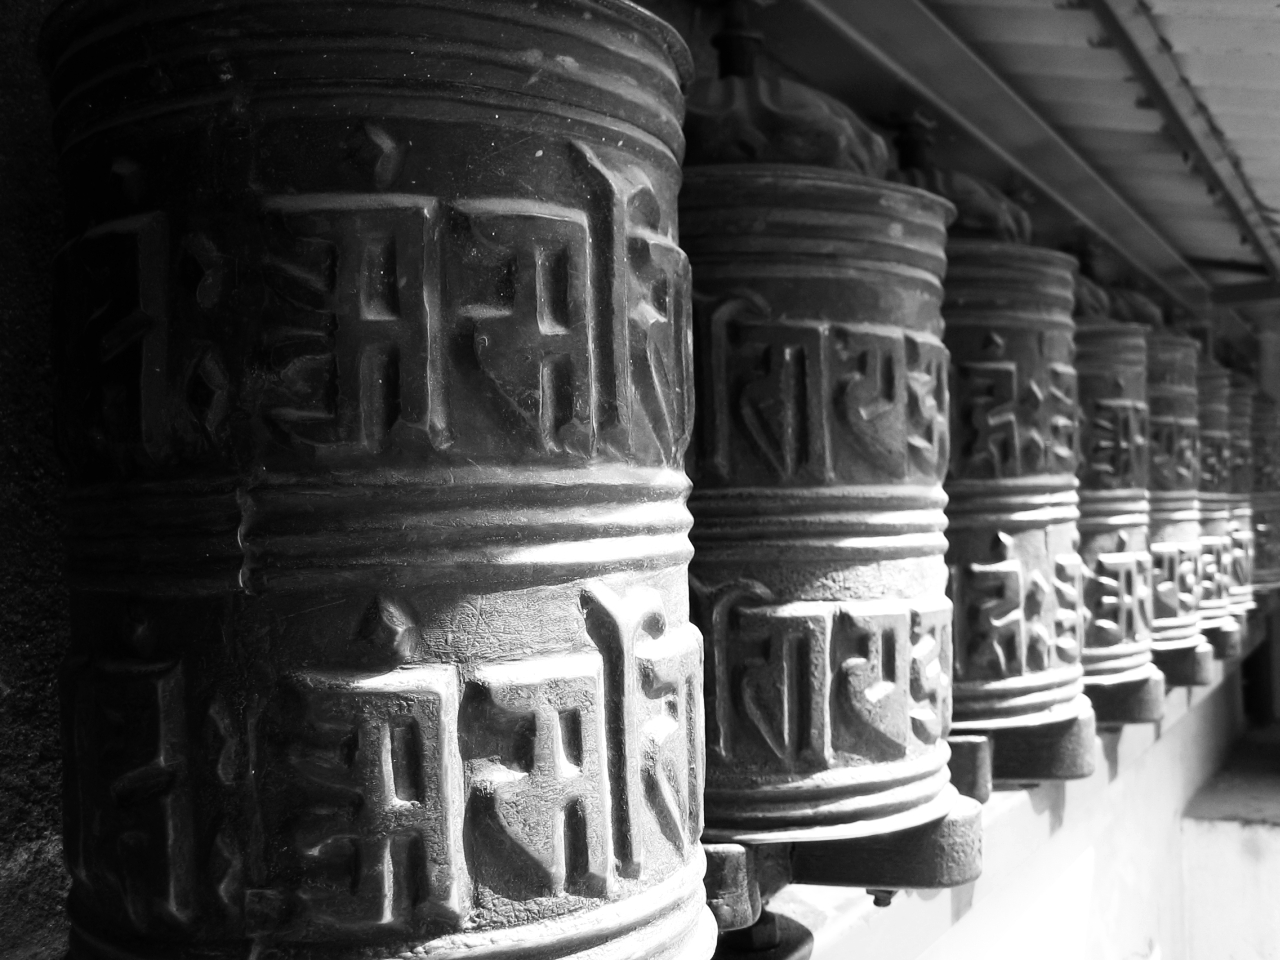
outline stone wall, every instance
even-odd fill
[[[67,602],[61,567],[60,500],[63,480],[55,452],[49,331],[50,264],[61,238],[61,203],[54,170],[48,95],[35,56],[36,33],[51,0],[12,0],[0,5],[0,264],[0,511],[5,516],[0,544],[0,911],[0,960],[38,960],[60,956],[65,939],[62,905],[66,884],[60,845],[60,775],[56,673],[67,635]]]

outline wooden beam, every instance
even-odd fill
[[[1280,301],[1280,282],[1274,281],[1235,284],[1213,288],[1212,301],[1215,305],[1226,306],[1238,306],[1274,302]]]
[[[756,11],[753,18],[766,35],[769,51],[790,69],[827,90],[858,89],[870,63],[957,124],[1007,166],[1049,196],[1085,228],[1101,236],[1138,270],[1183,305],[1195,310],[1208,302],[1209,285],[1174,245],[1040,114],[921,0],[795,0]],[[1094,50],[1073,51],[1086,59]]]
[[[1137,0],[1089,0],[1096,14],[1144,83],[1167,123],[1170,133],[1189,151],[1198,156],[1203,174],[1221,190],[1233,215],[1274,276],[1280,276],[1280,243],[1266,219],[1261,205],[1209,114],[1175,60],[1171,46],[1160,32],[1148,7]]]

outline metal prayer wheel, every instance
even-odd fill
[[[1149,342],[1148,384],[1151,419],[1151,515],[1150,542],[1154,565],[1154,657],[1171,687],[1209,683],[1209,664],[1214,652],[1201,633],[1200,607],[1201,519],[1198,489],[1201,469],[1197,379],[1199,345],[1190,337],[1161,327],[1152,330]]]
[[[718,106],[751,101],[763,112],[780,105],[781,123],[801,116],[813,143],[834,127],[851,131],[861,122],[840,105],[798,84],[734,76],[700,99],[697,87],[690,95],[690,156],[681,197],[682,238],[694,269],[698,439],[691,457],[694,559],[690,570],[695,620],[706,637],[707,739],[706,839],[752,844],[795,843],[794,880],[874,886],[948,886],[977,874],[978,806],[959,797],[949,782],[947,734],[951,715],[951,608],[946,596],[943,477],[948,449],[946,351],[940,339],[945,227],[953,208],[940,197],[850,171],[857,163],[840,150],[805,162],[716,162],[715,137],[725,124]],[[875,858],[849,845],[806,878],[802,866],[822,843],[895,834],[948,819],[964,833],[963,850],[947,841],[921,863],[914,883],[892,881],[903,861],[921,858],[881,846]]]
[[[1077,527],[1077,381],[1072,317],[1074,260],[1066,255],[1021,244],[967,240],[949,243],[945,302],[946,344],[952,355],[951,468],[946,482],[951,596],[955,609],[955,732],[988,734],[993,740],[994,775],[1001,780],[1028,781],[1088,776],[1093,770],[1095,715],[1084,689],[1082,655],[1085,633],[1082,568]]]
[[[1254,395],[1252,432],[1253,482],[1251,501],[1254,524],[1253,586],[1255,594],[1265,594],[1280,590],[1280,408],[1269,394],[1261,389]]]
[[[1118,322],[1108,316],[1109,302],[1105,293],[1083,277],[1077,277],[1075,345],[1080,397],[1080,552],[1083,563],[1084,647],[1085,691],[1091,698],[1099,723],[1114,724],[1158,721],[1164,713],[1164,677],[1152,661],[1152,562],[1148,547],[1149,415],[1147,400],[1147,330],[1138,324]]]
[[[76,484],[71,503],[72,644],[62,690],[66,732],[66,845],[74,958],[555,957],[708,958],[716,928],[702,889],[702,649],[687,615],[688,484],[681,467],[691,420],[688,264],[675,239],[687,53],[673,29],[619,0],[355,5],[320,0],[244,5],[73,0],[52,16],[44,38],[74,237],[60,258],[58,329],[65,447]]]
[[[1241,628],[1241,640],[1246,642],[1250,614],[1257,606],[1253,596],[1254,533],[1251,499],[1254,479],[1252,444],[1252,421],[1257,389],[1253,380],[1239,373],[1231,373],[1229,403],[1230,456],[1231,554],[1228,570],[1229,611]]]
[[[947,455],[946,353],[939,336],[946,202],[921,191],[821,168],[745,165],[688,167],[680,206],[685,240],[697,279],[696,347],[700,387],[695,482],[693,592],[707,646],[708,836],[719,838],[837,828],[888,830],[938,817],[951,805],[945,738],[950,720],[950,605],[945,594],[942,475]]]
[[[1200,586],[1199,617],[1201,633],[1214,649],[1215,656],[1220,659],[1238,654],[1241,647],[1241,627],[1230,611],[1229,580],[1233,546],[1231,534],[1231,442],[1229,405],[1230,373],[1208,356],[1201,356],[1197,372],[1198,414],[1200,433],[1200,473],[1199,488],[1200,522],[1200,552],[1197,571]]]

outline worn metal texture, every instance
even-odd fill
[[[1253,482],[1251,501],[1254,523],[1254,556],[1253,579],[1255,592],[1265,594],[1280,590],[1280,409],[1275,401],[1263,388],[1254,397],[1252,428]]]
[[[1156,661],[1171,686],[1207,684],[1212,649],[1200,632],[1200,508],[1198,492],[1201,469],[1197,382],[1199,344],[1190,337],[1159,326],[1152,329],[1149,344],[1148,385],[1152,435],[1151,464],[1151,517],[1150,540],[1154,566],[1154,650]],[[1127,293],[1128,298],[1139,298],[1139,294]]]
[[[688,515],[682,460],[691,423],[688,264],[675,239],[686,51],[666,25],[622,0],[446,0],[353,6],[322,0],[230,5],[194,0],[159,5],[77,0],[55,12],[44,34],[73,236],[61,257],[57,320],[64,444],[76,484],[70,503],[73,640],[62,685],[67,755],[66,836],[74,958],[582,957],[708,958],[716,931],[701,888],[702,669],[699,633],[687,620]]]
[[[1200,631],[1211,645],[1219,659],[1238,654],[1241,648],[1241,626],[1231,612],[1229,590],[1233,545],[1231,534],[1232,509],[1231,492],[1232,447],[1229,410],[1230,372],[1216,363],[1210,356],[1201,356],[1197,374],[1198,416],[1200,431],[1200,554],[1198,563]]]
[[[1105,292],[1083,277],[1076,276],[1076,356],[1081,402],[1080,431],[1080,549],[1084,572],[1085,643],[1082,655],[1086,688],[1100,723],[1153,722],[1164,714],[1164,678],[1152,660],[1152,562],[1148,544],[1150,510],[1148,494],[1150,425],[1147,398],[1147,329],[1110,318],[1110,302]]]
[[[699,397],[698,441],[694,457],[692,588],[697,620],[707,638],[708,836],[766,841],[846,837],[891,831],[939,819],[952,805],[945,738],[950,719],[951,611],[945,592],[942,477],[947,460],[947,356],[939,336],[947,202],[918,190],[835,170],[800,165],[730,164],[688,167],[680,204],[684,241],[694,266]]]
[[[1229,396],[1230,464],[1231,552],[1228,573],[1229,611],[1240,626],[1242,643],[1248,644],[1249,615],[1257,606],[1253,593],[1253,574],[1255,543],[1251,497],[1254,481],[1252,438],[1252,423],[1257,391],[1255,382],[1244,374],[1232,372]]]
[[[947,482],[950,594],[955,607],[955,731],[992,735],[995,778],[1024,781],[1088,776],[1093,770],[1094,713],[1083,688],[1082,652],[1086,619],[1082,603],[1083,571],[1078,549],[1077,440],[1078,404],[1072,317],[1074,260],[1064,254],[1014,243],[965,240],[950,243],[945,303],[946,344],[952,355],[952,454]]]

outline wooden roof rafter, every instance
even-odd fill
[[[1243,232],[1275,278],[1280,277],[1280,243],[1256,195],[1210,111],[1200,102],[1190,81],[1183,74],[1173,55],[1173,48],[1160,31],[1150,8],[1140,0],[1088,0],[1094,11],[1149,90],[1168,127],[1168,132],[1194,156],[1195,166],[1226,200]],[[1273,281],[1219,286],[1212,291],[1213,302],[1222,306],[1280,300],[1280,283]]]
[[[1129,263],[1131,267],[1176,302],[1189,309],[1202,310],[1209,306],[1211,285],[1166,236],[1083,155],[922,0],[793,0],[760,10],[754,19],[766,34],[771,55],[803,76],[814,62],[813,42],[819,36],[824,44],[838,44],[858,58],[869,58],[894,76],[1071,215],[1084,229],[1100,237]],[[828,52],[824,64],[833,62]]]

